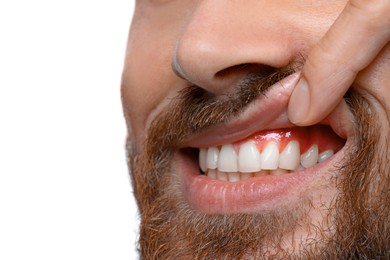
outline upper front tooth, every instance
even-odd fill
[[[218,165],[218,163],[219,151],[217,147],[209,147],[207,152],[207,156],[206,160],[207,168],[210,169],[216,169]]]
[[[228,172],[236,172],[238,171],[237,162],[237,156],[236,152],[231,144],[226,144],[222,146],[219,156],[218,165],[218,169],[219,171]]]
[[[203,148],[201,148],[199,152],[199,165],[202,171],[205,172],[207,171],[207,149]]]
[[[254,142],[250,141],[248,141],[241,145],[239,152],[238,161],[238,168],[240,172],[256,172],[261,170],[261,161],[260,154]]]
[[[305,153],[301,155],[301,165],[306,168],[312,167],[313,166],[317,163],[318,159],[318,146],[316,145],[312,145]]]
[[[277,143],[273,141],[270,141],[265,147],[261,155],[261,165],[262,169],[271,170],[277,169],[279,165],[279,151]]]
[[[294,170],[298,168],[300,163],[300,147],[298,142],[296,141],[292,141],[288,143],[288,144],[280,155],[279,160],[279,168],[289,170]]]

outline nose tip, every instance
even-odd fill
[[[180,77],[195,85],[215,94],[220,94],[228,91],[236,81],[249,72],[266,67],[281,68],[291,63],[297,52],[291,43],[295,41],[290,38],[292,34],[286,34],[285,24],[292,26],[290,21],[286,21],[275,24],[268,24],[261,21],[274,20],[283,21],[284,17],[270,17],[272,12],[265,10],[258,10],[257,16],[263,19],[247,19],[246,14],[253,9],[250,4],[246,4],[240,1],[201,1],[186,24],[177,40],[171,62],[172,70]]]
[[[203,42],[198,38],[195,42],[191,42],[187,39],[182,38],[178,43],[172,59],[172,69],[177,76],[188,81],[193,84],[205,89],[210,92],[217,93],[221,92],[228,85],[229,77],[220,77],[221,71],[225,70],[225,67],[229,67],[228,62],[222,62],[223,57],[217,57],[217,50],[211,50],[211,48],[206,47],[207,43]]]

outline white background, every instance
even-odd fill
[[[120,80],[128,31],[131,19],[134,2],[129,0],[0,0],[0,259],[136,259],[134,248],[136,234],[137,216],[127,171],[124,150],[125,126],[120,103]]]

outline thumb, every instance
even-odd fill
[[[312,49],[303,68],[300,80],[294,90],[289,102],[288,111],[288,115],[291,122],[298,125],[309,125],[314,124],[326,117],[338,104],[354,80],[358,72],[362,70],[372,62],[380,51],[390,39],[390,0],[350,0],[329,30],[316,46]]]

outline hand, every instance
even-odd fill
[[[319,43],[311,51],[303,68],[300,80],[294,90],[289,103],[288,114],[290,121],[298,125],[309,125],[317,123],[327,116],[339,103],[359,72],[369,65],[376,57],[381,50],[390,40],[390,0],[350,0],[340,15]]]

